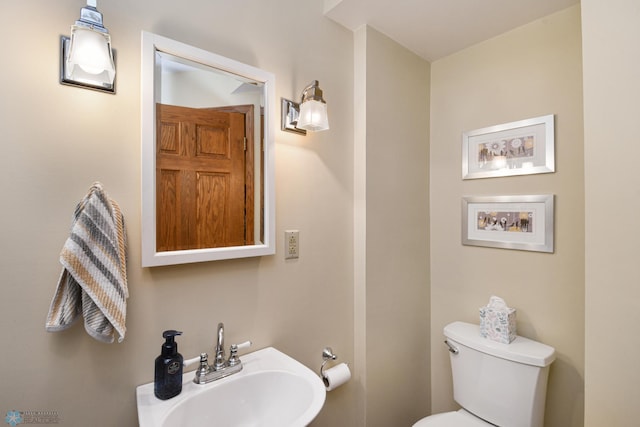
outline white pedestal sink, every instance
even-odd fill
[[[180,395],[165,401],[157,399],[154,395],[154,382],[136,388],[139,427],[302,427],[308,425],[317,415],[323,406],[326,395],[324,384],[317,374],[299,362],[274,348],[270,347],[240,356],[244,367],[240,372],[205,385],[198,385],[193,382],[193,372],[185,372],[183,376],[183,389]]]

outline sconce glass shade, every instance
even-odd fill
[[[71,39],[68,53],[66,59],[66,77],[73,80],[85,80],[112,85],[114,81],[116,72],[113,60],[110,36],[109,34],[95,31],[89,28],[73,25],[71,32]]]
[[[323,102],[315,100],[308,100],[300,104],[299,116],[296,127],[310,131],[319,131],[328,130],[329,126],[327,112],[327,104]]]
[[[60,83],[115,93],[114,81],[116,73],[114,55],[111,44],[111,38],[106,28],[102,24],[102,14],[95,8],[96,0],[87,0],[87,6],[81,9],[80,18],[71,28],[71,33],[70,37],[61,36],[61,64]]]
[[[323,93],[319,86],[319,82],[315,80],[302,91],[302,98],[300,104],[286,99],[282,98],[281,129],[285,131],[293,132],[305,135],[307,131],[319,131],[328,130],[329,127],[326,102],[323,98]]]

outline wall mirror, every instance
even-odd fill
[[[274,136],[273,128],[275,81],[274,74],[207,51],[148,32],[142,32],[141,94],[142,130],[142,266],[146,267],[268,255],[275,253]]]

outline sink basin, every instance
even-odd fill
[[[324,384],[317,374],[294,359],[272,347],[242,355],[243,368],[240,372],[205,385],[198,385],[193,382],[194,372],[185,372],[183,376],[183,389],[180,395],[165,401],[157,399],[154,395],[154,383],[149,383],[136,388],[138,415],[140,427],[203,427],[207,426],[242,427],[302,427],[308,425],[317,415],[323,406],[326,395]]]

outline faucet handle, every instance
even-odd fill
[[[198,368],[196,369],[195,374],[194,382],[200,384],[204,382],[203,380],[207,374],[211,372],[211,368],[208,363],[208,353],[202,353],[199,357],[200,364]]]
[[[253,343],[249,340],[238,344],[232,344],[231,349],[232,352],[234,349],[234,347],[236,351],[243,350],[249,348],[252,344]]]
[[[250,341],[245,341],[245,342],[238,344],[232,344],[230,348],[230,356],[228,362],[229,366],[234,366],[240,363],[240,360],[237,354],[239,350],[243,350],[250,347],[253,343]]]

